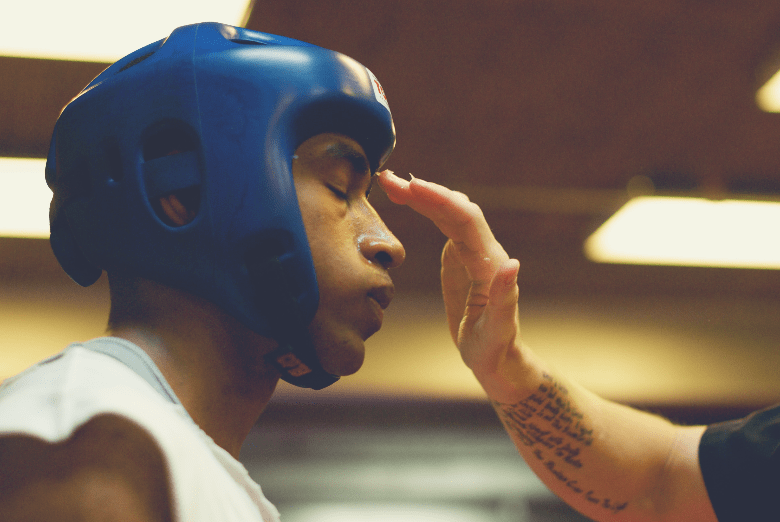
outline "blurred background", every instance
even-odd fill
[[[780,66],[780,3],[769,0],[543,0],[329,0],[257,0],[228,14],[211,12],[209,2],[190,2],[163,22],[150,9],[107,3],[83,8],[64,1],[26,21],[7,0],[1,0],[0,32],[17,34],[10,47],[0,49],[0,157],[44,158],[58,111],[110,62],[188,22],[214,20],[300,39],[350,55],[374,71],[387,93],[398,134],[397,149],[386,166],[400,175],[412,174],[465,192],[482,207],[498,239],[520,263],[520,306],[524,341],[560,369],[598,394],[691,424],[732,418],[780,399],[780,271],[772,269],[596,263],[584,254],[583,243],[625,203],[638,194],[776,201],[780,196],[780,115],[760,109],[755,94]],[[439,257],[445,239],[430,223],[374,191],[373,204],[408,250],[406,263],[392,274],[398,290],[382,331],[368,342],[365,368],[320,393],[283,386],[245,446],[243,460],[288,522],[370,520],[524,521],[585,520],[563,506],[527,471],[448,337],[440,294]],[[73,342],[102,334],[109,309],[105,280],[83,290],[60,270],[45,238],[0,237],[0,380]],[[59,45],[81,39],[93,54],[46,57],[11,46],[58,32]],[[740,233],[762,232],[766,244],[780,243],[779,222],[757,221]],[[124,32],[136,38],[113,57],[108,45]],[[0,189],[8,198],[22,178],[16,177]],[[44,186],[42,170],[27,177]],[[100,17],[80,28],[89,13]]]

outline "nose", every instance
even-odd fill
[[[386,269],[396,268],[404,262],[406,254],[403,246],[390,230],[372,207],[367,205],[364,224],[361,228],[357,241],[358,247],[363,256],[371,262],[380,264]]]

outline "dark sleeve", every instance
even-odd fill
[[[743,419],[716,424],[709,426],[702,437],[699,448],[700,464],[708,494],[720,522],[770,521],[777,522],[780,518],[780,405],[756,412]]]

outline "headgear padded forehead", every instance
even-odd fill
[[[147,278],[206,298],[259,334],[278,340],[281,348],[270,358],[287,380],[299,386],[323,388],[337,379],[323,372],[306,331],[318,305],[318,289],[311,254],[300,214],[291,171],[292,155],[301,142],[323,132],[341,133],[362,145],[373,171],[381,167],[395,145],[395,128],[381,87],[369,70],[344,55],[296,40],[210,22],[178,28],[166,39],[146,46],[111,65],[65,107],[55,127],[46,168],[46,180],[53,192],[50,214],[52,248],[61,265],[74,280],[85,287],[95,282],[103,270]],[[160,196],[188,190],[198,211],[193,221],[179,228],[167,225],[153,207]]]

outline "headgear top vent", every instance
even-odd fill
[[[321,389],[338,379],[322,370],[306,330],[318,307],[318,285],[292,179],[292,157],[297,147],[308,138],[324,132],[341,133],[361,144],[374,171],[387,160],[395,145],[395,129],[384,95],[374,76],[363,66],[344,55],[293,39],[212,23],[179,27],[168,38],[139,49],[106,69],[66,106],[56,124],[46,166],[46,180],[53,193],[50,212],[51,244],[59,263],[74,280],[85,287],[95,282],[103,270],[147,278],[208,299],[257,333],[277,340],[281,348],[268,359],[281,370],[284,379],[299,386]],[[193,221],[181,227],[169,226],[153,208],[158,197],[178,191],[188,191],[198,212]]]

